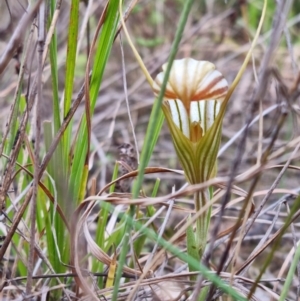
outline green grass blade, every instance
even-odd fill
[[[66,131],[57,147],[49,164],[47,170],[57,184],[55,189],[57,189],[56,196],[57,200],[61,205],[67,197],[67,173],[69,161],[68,158],[68,153],[70,141],[71,126]],[[70,107],[72,98],[76,56],[78,24],[78,9],[79,3],[74,0],[71,7],[67,49],[66,70],[65,95],[64,102],[64,117]],[[58,82],[57,47],[57,39],[55,30],[49,48],[53,103],[53,124],[44,123],[46,149],[49,149],[54,134],[57,133],[61,125],[61,116]],[[64,272],[66,268],[61,263],[59,256],[57,256],[57,247],[59,250],[60,254],[68,254],[67,250],[68,246],[65,242],[65,233],[66,229],[64,224],[59,216],[55,214],[55,219],[53,222],[49,217],[46,221],[46,230],[48,249],[51,264],[57,272]],[[56,4],[53,0],[50,3],[50,16],[53,16]],[[51,203],[48,215],[53,216],[53,210],[56,210]],[[69,254],[62,259],[67,263],[69,260]],[[49,180],[50,192],[54,192]],[[53,231],[55,231],[56,239],[56,243],[53,237]],[[74,23],[72,19],[76,18]],[[46,209],[44,207],[44,215]]]
[[[186,232],[187,244],[187,254],[192,257],[196,259],[198,261],[200,261],[200,258],[199,253],[197,249],[197,245],[194,231],[193,230],[193,226],[191,225],[187,228]],[[196,270],[193,269],[193,265],[189,265],[189,271],[191,272]],[[192,276],[191,279],[192,280],[196,280],[196,276]]]
[[[61,125],[60,114],[59,98],[58,87],[58,78],[57,57],[57,38],[56,31],[55,29],[52,39],[50,43],[49,50],[50,63],[51,71],[52,93],[53,99],[53,109],[54,129],[54,133],[57,133]],[[55,1],[52,0],[50,4],[50,14],[51,20],[53,15],[55,7]]]
[[[78,32],[79,12],[79,0],[71,0],[70,15],[69,23],[68,40],[67,48],[66,67],[65,84],[64,107],[64,118],[69,111],[71,104],[73,90],[73,86],[75,70],[76,59],[77,41]]]
[[[6,144],[4,148],[4,152],[8,154],[10,153],[13,147],[16,137],[18,129],[19,123],[18,119],[19,109],[21,98],[21,97],[25,98],[23,97],[25,96],[21,96],[21,89],[17,92],[15,103],[13,107],[12,117],[9,132],[8,139]]]
[[[161,101],[159,98],[155,100],[151,113],[147,130],[141,155],[139,167],[139,172],[136,180],[134,183],[132,192],[135,199],[138,195],[141,188],[144,175],[144,171],[148,164],[159,136],[163,124],[164,118],[163,113],[161,109]]]
[[[92,116],[98,95],[103,75],[110,51],[115,37],[118,21],[118,0],[114,0],[109,2],[105,17],[105,21],[102,30],[98,43],[92,71],[90,86],[90,112]],[[87,131],[86,118],[84,117],[81,123],[77,141],[74,152],[74,159],[72,165],[70,177],[70,185],[73,196],[77,202],[80,201],[79,196],[80,192],[79,190],[82,185],[83,170],[87,149]]]
[[[79,14],[79,0],[73,0],[71,2],[69,24],[68,39],[67,46],[66,67],[65,84],[65,88],[63,108],[63,118],[68,114],[71,104],[73,91],[73,87],[75,71],[76,62],[77,40],[78,36]],[[64,164],[63,165],[63,173],[66,178],[67,176],[67,168],[65,168],[69,166],[69,153],[71,137],[71,131],[72,129],[70,125],[64,133],[62,141],[63,157]]]
[[[299,263],[300,257],[300,245],[299,243],[295,252],[294,259],[293,257],[292,263],[289,270],[286,280],[283,287],[282,292],[280,296],[279,301],[283,301],[287,299],[286,298],[290,290],[290,287],[292,283],[296,268]]]
[[[138,176],[133,186],[132,193],[134,199],[138,196],[142,183],[144,176],[144,171],[149,161],[155,145],[162,126],[163,118],[163,114],[161,108],[163,98],[171,68],[173,60],[174,60],[179,46],[188,16],[192,6],[193,2],[192,0],[187,0],[184,5],[183,11],[180,18],[178,27],[172,47],[164,80],[163,81],[160,93],[152,109],[144,144],[142,150]],[[122,274],[122,269],[125,262],[126,257],[128,248],[128,244],[130,236],[129,234],[131,227],[126,220],[125,234],[116,275],[116,277],[112,300],[117,300],[118,293],[120,281]],[[133,217],[135,211],[134,206],[131,206],[129,216],[131,218]]]
[[[46,228],[47,242],[50,261],[53,267],[56,272],[64,272],[66,268],[61,264],[59,256],[57,256],[57,249],[55,245],[53,236],[56,235],[57,243],[59,250],[60,254],[62,254],[66,246],[65,241],[65,233],[66,229],[64,224],[59,215],[54,213],[54,210],[56,210],[52,204],[51,205],[48,213],[46,207],[42,209],[44,217],[47,211]],[[49,179],[47,187],[49,187],[50,192],[54,195],[57,202],[60,202],[63,197],[64,193],[64,187],[65,182],[62,178],[61,169],[57,167],[61,159],[60,155],[56,149],[47,167],[48,174],[53,178],[53,184]],[[44,135],[46,150],[50,147],[53,138],[52,125],[50,122],[44,122]],[[54,216],[55,214],[55,221],[52,221],[50,217]],[[53,225],[50,224],[54,222],[54,230],[51,228]],[[64,259],[68,261],[68,257]],[[59,186],[61,182],[63,185]],[[57,187],[53,187],[54,184]]]

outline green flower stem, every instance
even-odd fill
[[[196,224],[196,245],[199,256],[200,260],[201,258],[206,246],[207,235],[209,223],[210,223],[210,208],[209,210],[205,212],[197,219]],[[195,192],[194,197],[195,209],[197,213],[202,207],[206,205],[207,201],[207,194],[205,191]]]

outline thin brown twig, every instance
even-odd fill
[[[292,154],[278,175],[270,188],[268,192],[265,196],[261,202],[254,215],[252,219],[248,225],[244,236],[248,233],[254,222],[261,212],[264,206],[269,199],[273,193],[275,189],[284,175],[293,157],[293,155]],[[297,148],[294,151],[294,153],[298,152],[300,145],[300,143]],[[240,269],[240,272],[242,275],[245,274],[246,270],[242,272]],[[250,257],[252,255],[251,253]]]
[[[42,90],[43,92],[42,83],[43,59],[44,44],[45,34],[45,3],[42,3],[39,8],[38,19],[38,46],[37,50],[38,54],[38,62],[37,99],[35,105],[35,138],[34,161],[34,170],[33,193],[33,197],[31,202],[30,219],[31,224],[30,229],[30,244],[28,262],[27,271],[28,269],[26,288],[26,296],[31,295],[32,283],[33,283],[32,279],[34,267],[35,247],[36,223],[36,214],[37,196],[39,184],[40,164],[40,158],[39,154],[40,150],[41,125],[40,106],[42,99]]]
[[[276,127],[272,136],[272,138],[267,148],[264,152],[261,159],[261,165],[265,165],[266,164],[272,148],[278,136],[279,132],[283,125],[287,114],[286,113],[285,109],[283,109],[283,113]],[[217,272],[217,274],[219,274],[223,268],[224,265],[234,238],[239,226],[239,223],[236,223],[236,227],[233,230],[226,248],[220,260],[220,263]],[[249,191],[248,195],[245,200],[244,204],[239,216],[239,220],[241,219],[244,214],[244,212],[248,203],[254,192],[255,188],[256,187],[261,176],[260,172],[254,179],[249,189]],[[214,287],[212,286],[209,293],[208,298],[208,300],[210,300],[209,298],[212,298],[214,291]],[[247,227],[244,232],[245,236],[247,232]],[[223,214],[221,209],[221,211],[220,216],[224,215]],[[232,256],[231,259],[233,258]]]
[[[38,0],[34,5],[30,11],[25,13],[24,14],[12,36],[0,60],[0,74],[2,74],[5,69],[10,61],[13,57],[17,48],[21,45],[23,40],[25,36],[25,32],[30,23],[32,22],[37,12],[39,7],[43,0]]]
[[[263,59],[262,64],[260,69],[259,80],[259,84],[253,96],[251,101],[252,107],[248,116],[246,123],[246,128],[238,146],[236,155],[231,168],[230,175],[230,179],[227,185],[227,191],[223,199],[221,204],[222,208],[221,213],[212,232],[212,242],[209,247],[208,257],[206,259],[206,265],[207,265],[213,250],[215,241],[221,224],[221,219],[225,209],[226,204],[229,200],[231,192],[231,188],[237,169],[241,162],[242,157],[244,153],[246,142],[249,130],[249,126],[253,118],[254,111],[255,101],[259,99],[263,99],[266,92],[266,88],[269,77],[268,74],[268,68],[270,64],[274,52],[279,42],[284,26],[285,18],[282,18],[282,12],[288,12],[290,3],[286,3],[283,1],[277,5],[277,12],[274,18],[273,29],[273,33],[271,37],[271,41],[268,49]],[[212,286],[208,295],[208,300],[212,299],[214,292],[214,288]],[[227,252],[224,252],[221,262],[223,262],[223,264],[229,250],[227,247]],[[254,180],[253,185],[257,185],[257,180]],[[219,271],[221,270],[219,266]]]

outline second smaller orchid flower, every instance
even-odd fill
[[[169,126],[176,152],[182,165],[189,183],[194,184],[203,182],[214,176],[216,171],[216,160],[220,142],[222,121],[225,109],[222,105],[222,101],[226,95],[228,90],[228,84],[221,73],[215,69],[214,65],[207,61],[199,61],[189,58],[179,60],[175,60],[172,66],[168,82],[164,96],[163,110]],[[164,76],[164,72],[166,68],[166,64],[162,66],[163,72],[159,73],[154,81],[153,90],[158,95]]]

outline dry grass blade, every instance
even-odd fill
[[[79,276],[74,278],[79,288],[81,288],[85,294],[89,296],[90,300],[98,300],[98,298],[91,286],[91,282],[90,284],[87,276],[83,274],[83,272],[81,268],[81,263],[79,257],[79,251],[78,253],[79,247],[78,240],[80,232],[81,229],[86,217],[87,213],[86,213],[81,216],[79,212],[77,210],[76,214],[73,215],[72,220],[71,244],[71,264],[75,267],[71,269],[75,270],[73,271]],[[89,211],[93,205],[91,203],[85,212],[89,212]]]
[[[262,252],[275,240],[279,237],[281,237],[284,229],[288,226],[287,225],[283,225],[274,235],[272,235],[270,239],[260,248],[254,254],[248,258],[244,264],[238,269],[236,273],[238,274],[251,262]],[[295,213],[290,222],[292,223],[293,222],[300,216],[300,211],[299,211]]]
[[[41,123],[40,108],[42,100],[43,94],[42,80],[43,62],[44,41],[45,37],[45,4],[43,3],[39,6],[38,19],[38,45],[37,49],[38,53],[38,69],[37,78],[38,76],[37,85],[37,99],[35,104],[34,119],[35,144],[34,153],[34,166],[33,197],[31,201],[30,214],[30,246],[28,262],[28,277],[26,287],[26,296],[30,294],[32,289],[33,279],[32,279],[34,267],[34,258],[36,227],[37,199],[38,190],[40,177],[40,155]]]
[[[18,26],[14,32],[7,46],[5,51],[2,55],[0,61],[0,73],[1,75],[4,71],[6,67],[15,54],[16,49],[21,45],[25,36],[25,33],[27,28],[32,21],[36,14],[42,1],[43,0],[38,0],[33,6],[28,13],[25,13],[20,21]]]
[[[103,187],[97,194],[99,196],[103,194],[108,188],[119,181],[129,178],[137,176],[138,172],[138,170],[134,170],[136,171],[129,172],[126,174],[114,180]],[[170,168],[156,167],[147,167],[145,170],[145,174],[158,173],[164,173],[166,172],[175,173],[183,175],[183,172],[179,170],[169,169]]]
[[[12,238],[25,211],[26,210],[29,203],[33,194],[33,189],[31,188],[27,194],[23,203],[16,215],[13,221],[13,223],[2,244],[0,251],[0,261],[3,260],[3,257],[10,242],[11,242]]]

